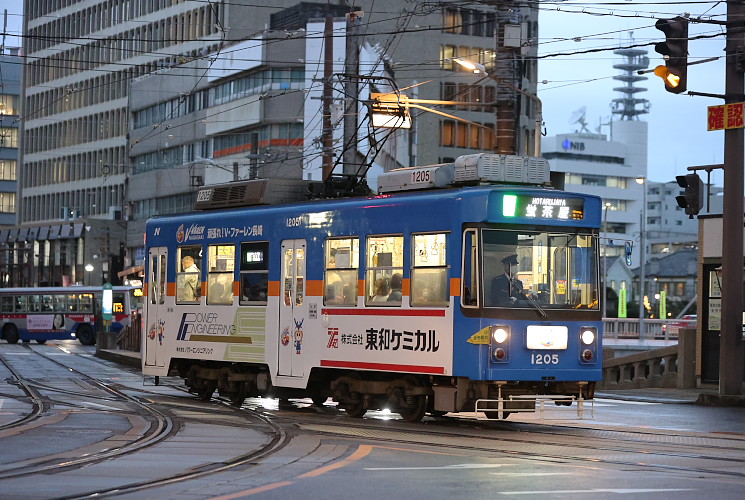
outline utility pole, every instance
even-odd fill
[[[723,221],[722,280],[722,299],[719,380],[719,395],[742,395],[743,374],[743,346],[742,341],[743,315],[743,194],[745,142],[745,128],[732,128],[724,131],[724,198]],[[725,95],[727,103],[741,101],[745,85],[743,66],[745,59],[745,33],[740,25],[745,19],[745,3],[740,0],[728,0],[727,5],[726,64]]]
[[[323,115],[322,120],[322,171],[323,181],[329,180],[334,167],[333,154],[333,130],[331,117],[332,89],[331,79],[333,74],[333,17],[329,15],[325,19],[324,40],[324,69],[322,111]]]
[[[359,101],[359,81],[349,75],[359,75],[359,40],[358,31],[361,23],[359,16],[361,12],[355,11],[347,14],[346,46],[345,69],[346,79],[345,86],[343,128],[345,149],[343,153],[344,174],[358,174],[357,155],[357,134],[358,116],[357,109]]]

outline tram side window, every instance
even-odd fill
[[[449,288],[448,271],[446,255],[447,245],[447,233],[436,233],[434,234],[425,234],[413,235],[413,265],[411,273],[411,305],[416,306],[428,306],[441,307],[449,305]]]
[[[402,305],[403,287],[404,236],[368,236],[367,241],[367,267],[366,286],[367,304],[377,306],[398,306]]]
[[[208,248],[208,269],[207,304],[211,305],[218,304],[227,305],[233,303],[233,290],[235,263],[235,245],[210,245]]]
[[[178,270],[176,278],[176,304],[191,304],[199,302],[201,295],[201,267],[202,262],[201,255],[202,251],[201,246],[196,245],[184,246],[178,248]]]
[[[325,248],[324,304],[353,306],[357,305],[357,285],[359,273],[359,238],[339,238],[337,239],[326,239]]]
[[[245,305],[266,305],[268,294],[268,272],[269,242],[243,242],[241,246],[240,275],[240,304]]]
[[[475,230],[471,229],[465,231],[463,237],[463,249],[462,253],[463,259],[461,285],[461,304],[464,306],[478,306],[478,287],[476,262],[477,252],[477,234]]]

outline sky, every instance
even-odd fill
[[[625,59],[608,50],[585,54],[552,56],[559,54],[658,42],[664,40],[664,34],[654,27],[656,20],[671,18],[689,12],[691,19],[712,15],[714,20],[724,20],[726,9],[722,2],[616,1],[569,1],[543,2],[539,18],[539,56],[549,56],[540,58],[538,69],[538,95],[542,99],[546,132],[548,136],[575,131],[580,126],[570,122],[576,110],[586,106],[586,119],[590,132],[610,133],[609,127],[601,125],[610,122],[612,100],[622,95],[613,88],[624,86],[624,82],[611,78],[623,72],[612,67]],[[635,95],[650,101],[649,113],[639,119],[649,122],[648,178],[653,181],[673,181],[676,175],[688,174],[687,166],[722,164],[724,135],[722,131],[707,132],[707,107],[724,103],[721,99],[675,94],[665,91],[662,79],[650,73],[647,80],[635,84],[648,90]],[[721,35],[711,38],[688,41],[689,63],[723,55],[724,39],[722,26],[690,22],[689,38],[701,35]],[[688,91],[723,94],[725,77],[724,59],[688,67]],[[647,48],[651,69],[665,62],[651,44]],[[712,173],[712,182],[721,186],[724,177],[720,170]]]
[[[612,100],[622,95],[612,89],[625,85],[612,77],[622,72],[612,67],[623,60],[611,50],[620,46],[654,43],[664,39],[663,33],[654,28],[655,20],[690,13],[690,18],[723,20],[726,8],[723,1],[683,1],[654,0],[646,1],[557,0],[541,2],[539,18],[539,35],[538,96],[542,99],[546,134],[550,136],[575,131],[580,126],[570,120],[584,106],[587,125],[590,132],[608,133]],[[650,73],[647,80],[636,85],[649,89],[636,95],[650,101],[650,112],[640,118],[649,124],[648,178],[653,181],[673,181],[675,176],[688,173],[687,166],[719,164],[723,161],[723,131],[707,132],[707,106],[723,104],[721,99],[673,94],[665,91],[662,80]],[[718,61],[691,66],[688,72],[688,90],[720,94],[724,91],[723,29],[717,25],[691,22],[689,26],[689,37],[711,34],[715,37],[689,41],[689,62],[720,56]],[[23,0],[3,0],[1,10],[8,10],[8,33],[21,33]],[[664,62],[651,45],[646,47],[649,51],[650,69]],[[721,186],[724,177],[720,170],[712,173],[712,182]],[[21,46],[20,38],[6,37],[6,46]]]

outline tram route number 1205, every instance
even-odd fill
[[[542,365],[555,364],[559,363],[559,354],[531,354],[531,364]]]

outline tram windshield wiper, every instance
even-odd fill
[[[518,288],[520,292],[533,307],[538,311],[542,318],[547,318],[547,314],[545,310],[533,299],[532,295],[526,292],[522,286],[521,281],[510,277],[510,281]]]

